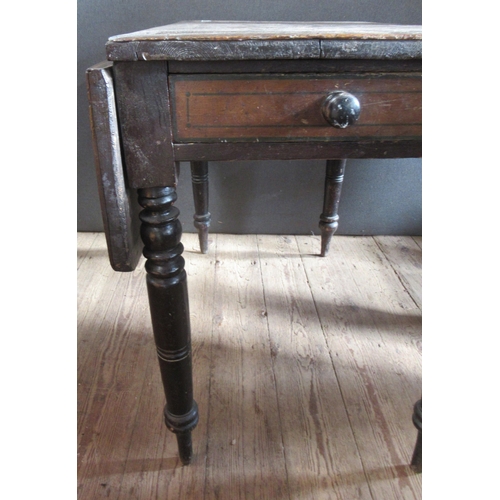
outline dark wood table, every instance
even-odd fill
[[[321,256],[327,253],[330,239],[338,226],[338,207],[345,163],[347,158],[396,158],[421,156],[421,27],[360,23],[180,22],[178,23],[110,38],[107,44],[107,61],[86,71],[96,166],[103,218],[111,265],[118,271],[133,271],[142,252],[146,258],[147,284],[154,335],[167,403],[164,412],[166,426],[177,435],[181,461],[186,464],[192,460],[191,432],[198,422],[198,411],[193,395],[189,308],[178,208],[174,207],[179,161],[191,162],[195,210],[194,223],[199,232],[201,252],[206,252],[210,214],[208,208],[208,162],[229,160],[326,159],[326,174],[320,225],[322,236]],[[137,214],[135,193],[143,209]],[[418,421],[421,440],[421,404]]]

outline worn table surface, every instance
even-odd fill
[[[107,44],[107,55],[109,60],[117,61],[138,60],[208,60],[283,59],[389,58],[404,59],[421,57],[422,27],[417,25],[395,25],[372,23],[330,22],[261,22],[194,21],[182,22],[111,37]]]
[[[256,22],[208,21],[192,21],[188,22],[181,22],[116,36],[110,38],[111,41],[122,42],[138,40],[249,40],[253,39],[274,40],[285,40],[301,38],[312,39],[369,39],[374,40],[401,39],[420,40],[422,36],[422,27],[415,25],[396,25],[360,22]]]

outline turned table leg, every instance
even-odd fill
[[[321,232],[321,256],[326,256],[328,252],[331,239],[338,227],[338,210],[345,167],[346,159],[340,160],[328,160],[326,166],[326,173],[324,190],[323,211],[320,217],[320,221],[319,225]]]
[[[418,472],[422,472],[422,400],[418,400],[414,407],[413,422],[418,431],[417,439],[412,457],[411,466]]]
[[[183,246],[180,241],[182,232],[178,209],[172,205],[177,197],[174,187],[156,187],[152,188],[139,189],[139,203],[144,209],[140,212],[141,226],[141,235],[144,245],[144,255],[147,260],[145,267],[147,272],[147,287],[155,342],[166,399],[164,414],[166,426],[177,436],[180,459],[183,464],[189,464],[192,458],[191,432],[198,422],[198,409],[193,397],[192,367],[189,310],[186,274],[184,269]]]
[[[209,197],[208,186],[208,162],[204,161],[191,161],[192,184],[195,208],[194,221],[194,227],[198,230],[200,249],[203,254],[206,254],[208,250],[208,231],[211,220],[211,215],[208,210]]]

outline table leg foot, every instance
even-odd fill
[[[174,415],[168,410],[168,406],[165,407],[164,413],[165,421],[167,428],[176,434],[179,456],[181,461],[185,466],[191,463],[193,456],[193,452],[191,432],[198,422],[198,408],[196,402],[193,401],[193,405],[191,411],[184,415]]]
[[[208,253],[208,244],[209,224],[205,225],[195,220],[194,224],[198,231],[198,236],[200,248],[201,253],[206,254]]]
[[[422,400],[418,400],[414,407],[413,422],[418,431],[418,435],[413,454],[411,464],[412,468],[417,472],[422,472]]]
[[[328,254],[331,240],[336,228],[331,228],[331,226],[328,226],[324,225],[320,225],[321,233],[321,246],[320,257],[324,257]]]
[[[344,175],[346,159],[340,160],[327,160],[324,190],[323,211],[320,217],[319,227],[321,231],[321,254],[322,258],[328,254],[330,243],[333,235],[336,231],[338,227],[338,222],[339,218],[338,213],[341,191]]]
[[[192,442],[191,432],[189,430],[188,432],[178,433],[176,435],[178,444],[179,456],[181,461],[183,465],[189,465],[191,462],[193,457]]]
[[[183,247],[180,241],[182,232],[181,224],[178,219],[179,211],[173,204],[177,198],[174,187],[156,187],[139,189],[139,202],[144,209],[140,214],[141,224],[141,237],[145,245],[143,253],[147,260],[145,266],[147,273],[147,288],[154,336],[162,380],[167,403],[164,413],[166,426],[173,432],[184,436],[179,442],[179,452],[183,463],[190,463],[192,451],[186,437],[196,425],[198,421],[198,410],[193,396],[191,339],[189,315],[189,306],[186,274],[182,255]]]
[[[208,210],[209,199],[208,178],[208,162],[202,161],[195,161],[191,163],[192,184],[194,201],[195,206],[194,225],[198,232],[201,253],[206,254],[208,251],[208,235],[211,219],[211,215]]]

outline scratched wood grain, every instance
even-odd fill
[[[421,396],[421,311],[402,285],[391,264],[372,238],[334,237],[329,255],[323,259],[314,258],[320,242],[311,242],[311,237],[297,236],[303,263],[343,396],[343,400],[352,426],[372,496],[378,499],[421,499],[421,476],[415,474],[409,467],[416,435],[411,419],[414,404]]]
[[[84,370],[88,363],[96,363],[97,361],[93,355],[94,343],[101,343],[100,328],[106,318],[107,309],[113,300],[116,288],[121,282],[121,273],[114,272],[110,265],[105,240],[101,237],[92,239],[91,247],[86,247],[85,255],[78,268],[78,287],[77,296],[78,304],[77,327],[77,340],[83,348],[77,351],[78,378],[82,383],[84,387],[88,386],[87,377],[93,376],[93,370]],[[81,391],[78,398],[85,400]],[[84,324],[88,329],[83,329]]]
[[[154,40],[245,40],[262,39],[271,40],[308,38],[331,39],[399,39],[422,39],[422,27],[415,25],[397,25],[361,22],[260,22],[216,21],[189,21],[187,22],[180,22],[127,34],[110,37],[111,41]]]
[[[319,59],[323,58],[336,59],[419,59],[422,55],[422,33],[421,26],[404,26],[369,23],[320,23],[228,22],[189,22],[174,24],[110,37],[106,45],[107,59],[115,61],[188,60],[234,60],[297,59]]]
[[[89,252],[92,247],[94,242],[97,237],[97,233],[91,232],[78,232],[77,235],[77,270],[79,269],[82,262],[84,262]]]
[[[81,358],[78,392],[86,401],[79,411],[79,498],[88,499],[101,498],[204,498],[205,463],[210,361],[211,328],[207,328],[206,318],[212,316],[215,263],[193,250],[198,245],[196,235],[185,235],[186,254],[191,254],[185,268],[192,282],[190,292],[194,311],[192,318],[195,394],[200,407],[200,422],[194,433],[195,460],[190,467],[182,467],[178,458],[176,438],[166,428],[163,421],[164,397],[152,335],[145,285],[144,260],[140,261],[137,271],[128,274],[112,273],[122,281],[118,289],[116,283],[110,284],[109,291],[114,295],[110,304],[98,302],[93,305],[102,304],[106,317],[97,331],[99,339],[95,339],[94,325],[88,314],[79,327],[80,334],[79,349],[88,355]],[[104,251],[100,256],[87,261],[88,266],[99,271],[98,260],[110,267]],[[104,234],[97,235],[97,244],[105,249]],[[101,282],[94,276],[96,288],[102,292]],[[87,273],[80,267],[84,281]],[[177,471],[173,480],[172,471]]]
[[[78,429],[79,435],[78,478],[79,500],[111,499],[173,499],[250,498],[304,500],[320,498],[399,500],[421,498],[421,478],[408,467],[416,435],[411,419],[413,404],[420,393],[421,354],[420,311],[409,292],[418,288],[418,273],[407,273],[405,248],[421,247],[421,238],[384,237],[383,244],[372,237],[334,237],[329,257],[318,259],[319,237],[234,236],[214,235],[207,256],[199,253],[196,234],[184,234],[193,337],[195,396],[200,406],[200,422],[193,434],[195,454],[194,464],[183,468],[178,460],[175,437],[165,429],[161,413],[164,399],[152,338],[142,259],[134,273],[115,273],[109,265],[103,233],[79,235],[78,303],[79,307],[79,396]]]
[[[98,188],[104,225],[108,243],[108,250],[112,267],[118,271],[130,271],[134,269],[141,255],[142,245],[139,234],[139,209],[136,192],[127,186],[121,152],[119,128],[115,99],[112,70],[112,63],[105,62],[88,69],[86,73],[91,127]]]
[[[177,173],[172,150],[172,137],[170,119],[170,101],[168,93],[167,72],[167,63],[159,61],[146,64],[142,62],[131,63],[123,62],[113,65],[113,69],[117,108],[120,122],[120,128],[128,185],[133,188],[139,188],[161,186],[175,186],[177,181]]]
[[[259,253],[273,358],[273,368],[277,387],[279,411],[286,459],[287,481],[295,498],[334,499],[367,499],[371,497],[354,435],[343,402],[343,398],[316,308],[295,237],[259,236]]]
[[[146,327],[147,307],[142,264],[132,273],[120,273],[119,283],[114,284],[120,292],[112,294],[112,298],[103,309],[105,313],[97,326],[91,321],[83,321],[79,328],[82,344],[87,355],[80,365],[79,382],[79,393],[87,394],[84,414],[79,428],[78,461],[80,475],[79,492],[88,498],[118,498],[133,431],[137,419],[139,395],[143,392],[147,372],[144,368],[151,362],[150,349],[142,348],[152,341]],[[111,285],[108,292],[117,290]]]
[[[213,323],[212,369],[210,379],[209,437],[207,451],[207,499],[263,498],[277,500],[291,497],[287,480],[285,460],[271,356],[266,310],[260,273],[257,240],[255,235],[236,236],[228,235],[216,235],[216,280]]]
[[[402,284],[420,309],[422,309],[422,249],[415,240],[401,237],[375,236],[374,239],[390,262],[394,264],[396,272]]]

